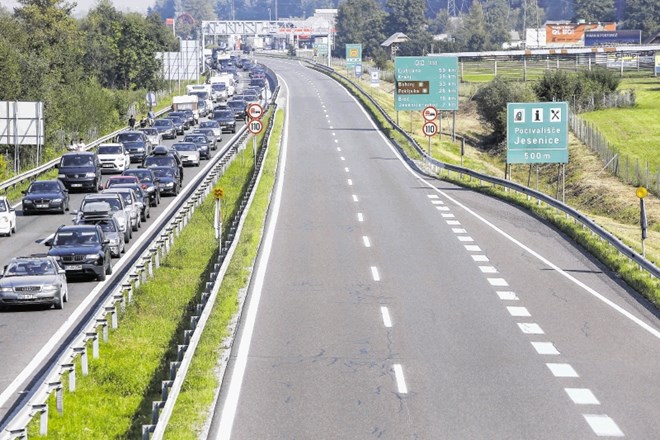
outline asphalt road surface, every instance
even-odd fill
[[[514,206],[435,179],[418,176],[407,167],[351,96],[331,78],[291,61],[269,60],[264,62],[280,74],[288,88],[289,108],[281,198],[274,202],[246,306],[208,438],[259,439],[590,439],[599,437],[660,438],[660,334],[658,317],[592,258],[552,227]]]

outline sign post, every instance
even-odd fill
[[[432,137],[437,133],[438,126],[432,121],[428,121],[424,123],[423,128],[424,135],[428,137],[428,155],[431,156],[431,141]]]
[[[644,187],[639,187],[636,191],[636,195],[640,200],[640,216],[641,238],[641,242],[642,256],[645,257],[645,241],[647,237],[647,232],[648,224],[645,207],[645,198],[648,194],[648,190]]]
[[[222,198],[224,197],[224,190],[220,187],[218,187],[213,190],[215,201],[215,208],[214,225],[215,237],[218,242],[219,249],[221,252],[222,228],[221,205]]]

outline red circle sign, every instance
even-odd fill
[[[247,112],[248,116],[252,119],[259,119],[262,117],[263,113],[263,107],[259,104],[255,103],[248,105]]]
[[[263,126],[262,122],[258,119],[253,119],[248,122],[248,130],[253,134],[257,134],[261,132],[263,128]]]
[[[433,122],[426,122],[423,127],[423,131],[424,133],[427,137],[431,137],[437,134],[437,129],[438,131],[437,125]]]
[[[428,106],[423,109],[422,114],[424,120],[428,122],[433,121],[438,117],[438,110],[433,106]]]

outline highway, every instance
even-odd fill
[[[411,171],[351,96],[333,80],[294,61],[263,60],[283,78],[289,99],[285,143],[282,148],[281,190],[275,196],[246,305],[208,436],[213,439],[578,439],[621,437],[636,439],[658,439],[660,398],[660,327],[657,313],[574,243],[547,224],[513,205]]]
[[[107,287],[112,285],[120,268],[124,265],[127,259],[125,254],[121,259],[113,259],[113,275],[104,283],[82,279],[69,282],[69,299],[62,310],[38,308],[14,308],[0,313],[0,357],[2,364],[0,371],[0,421],[5,416],[32,378],[33,371],[25,369],[34,359],[58,349],[59,344],[50,344],[62,325],[78,322],[82,311],[88,309],[91,297],[101,296]],[[37,215],[23,216],[19,206],[17,210],[17,233],[11,237],[0,237],[0,267],[4,267],[14,256],[45,253],[49,250],[43,243],[60,225],[72,223],[72,216],[68,213],[64,215]],[[151,207],[151,217],[137,232],[133,232],[133,238],[127,245],[127,255],[145,233],[173,201],[175,197],[163,195],[159,207]],[[209,161],[202,161],[199,167],[184,167],[184,179],[183,192],[196,175],[204,170]],[[220,153],[229,141],[240,134],[224,133],[221,142],[217,142],[217,150],[212,152],[214,156]],[[85,194],[81,193],[71,193],[71,211],[78,209]],[[165,140],[162,144],[171,145],[177,140]],[[237,132],[243,126],[243,121],[237,121]],[[103,174],[103,182],[108,177],[116,174]],[[131,164],[133,169],[138,164]],[[68,335],[64,335],[58,341],[63,339]],[[40,362],[39,368],[45,364]]]

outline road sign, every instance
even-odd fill
[[[568,163],[568,104],[564,102],[539,102],[535,103],[507,103],[507,163],[511,164],[516,163]]]
[[[248,122],[248,130],[253,134],[258,134],[262,131],[263,127],[261,120],[257,119],[253,119]]]
[[[422,110],[428,106],[433,106],[439,110],[458,110],[458,59],[454,56],[442,57],[430,56],[428,57],[395,57],[395,110]]]
[[[423,125],[423,130],[424,134],[428,137],[431,137],[437,134],[438,129],[437,125],[434,122],[428,121]]]
[[[222,188],[218,187],[213,190],[214,198],[217,200],[222,199],[224,196],[224,191]]]
[[[248,116],[252,119],[259,119],[262,117],[264,108],[259,104],[257,103],[253,103],[248,106],[247,111]]]
[[[363,64],[356,64],[354,68],[355,70],[355,76],[357,77],[361,76],[363,72],[362,65]]]
[[[434,121],[438,116],[438,111],[435,107],[431,106],[426,106],[422,111],[422,115],[425,121]]]
[[[346,65],[348,69],[354,68],[356,64],[360,64],[362,61],[362,44],[346,44]]]
[[[147,103],[149,107],[153,107],[157,104],[157,100],[156,95],[153,91],[151,91],[147,93],[145,98]]]
[[[379,70],[371,70],[370,73],[370,83],[371,87],[379,87],[380,81],[380,74]]]

